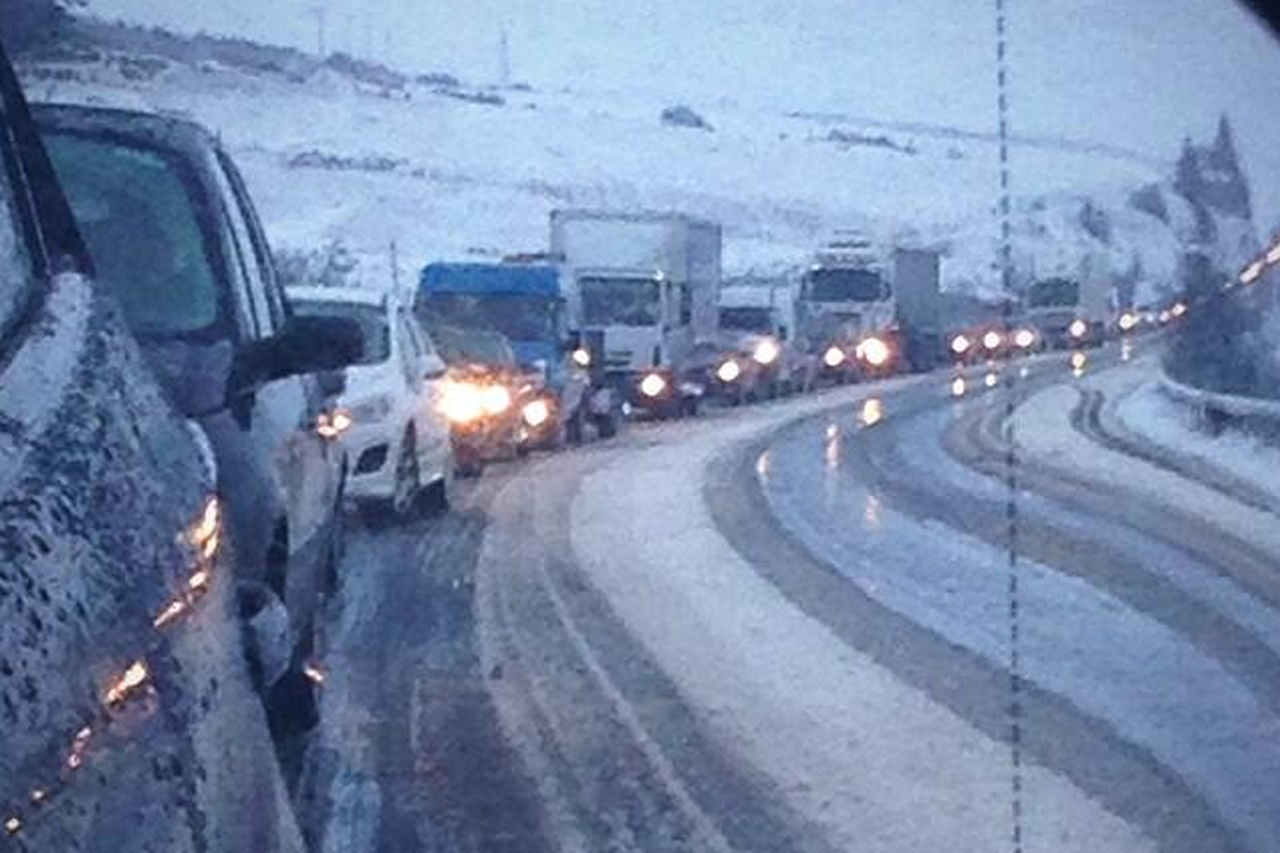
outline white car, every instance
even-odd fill
[[[388,516],[407,518],[423,507],[436,513],[447,508],[454,475],[454,463],[449,422],[439,406],[447,368],[424,330],[413,319],[407,307],[378,292],[344,288],[291,288],[288,293],[294,313],[306,316],[340,316],[358,319],[365,331],[365,354],[359,363],[347,368],[347,381],[338,416],[349,419],[336,425],[350,462],[347,495],[373,521]]]

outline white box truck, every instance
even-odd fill
[[[716,298],[721,276],[721,230],[718,224],[677,213],[636,213],[584,210],[556,210],[551,215],[551,254],[561,260],[561,283],[565,289],[571,320],[585,341],[594,341],[605,377],[629,408],[666,416],[694,413],[705,390],[705,364],[699,363],[699,346],[713,339],[717,322]]]

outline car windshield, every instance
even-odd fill
[[[1280,853],[1280,10],[1261,0],[381,0],[0,0],[0,853],[560,853]]]
[[[136,335],[144,337],[174,337],[206,332],[218,322],[220,315],[220,287],[199,213],[201,203],[180,165],[147,146],[110,138],[57,133],[47,136],[48,148],[94,260],[99,278],[112,289]]]
[[[361,365],[378,365],[386,362],[391,356],[390,328],[386,309],[381,306],[350,302],[319,300],[295,299],[289,303],[297,316],[316,317],[349,318],[357,322],[361,331],[363,354],[357,363]]]
[[[808,297],[817,302],[870,302],[883,298],[883,285],[881,276],[875,272],[867,270],[841,269],[822,269],[813,271],[807,277]]]
[[[768,333],[773,332],[773,317],[770,309],[757,307],[720,307],[719,321],[721,328],[737,331]]]
[[[586,324],[596,326],[614,325],[639,327],[656,325],[661,315],[661,283],[652,279],[632,278],[608,278],[591,276],[579,279],[583,309],[583,319]]]
[[[429,323],[440,323],[467,328],[488,329],[499,333],[514,341],[541,341],[554,340],[558,337],[560,304],[559,300],[546,296],[525,294],[476,294],[429,292],[420,297],[417,311]]]

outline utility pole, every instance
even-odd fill
[[[510,51],[507,27],[503,27],[500,34],[499,51],[499,81],[502,86],[509,86],[511,83],[511,70]]]
[[[389,250],[393,290],[398,298],[400,295],[400,280],[399,271],[398,248],[397,241],[393,238],[390,243]]]
[[[308,13],[315,18],[317,30],[316,34],[317,38],[317,54],[322,59],[327,57],[326,31],[327,19],[327,8],[320,6],[316,6],[309,9]]]

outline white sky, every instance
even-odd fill
[[[991,0],[455,0],[202,0],[193,4],[168,0],[89,0],[98,15],[189,31],[204,30],[315,49],[317,24],[309,9],[326,8],[329,46],[415,70],[446,70],[475,81],[497,80],[500,31],[508,29],[513,77],[543,87],[638,90],[709,107],[720,97],[775,109],[839,110],[869,117],[951,124],[981,130],[994,127],[994,26]],[[1280,43],[1231,0],[1007,0],[1011,18],[1011,102],[1014,131],[1104,141],[1172,159],[1184,134],[1208,138],[1222,110],[1231,115],[1254,187],[1260,226],[1280,220]]]

